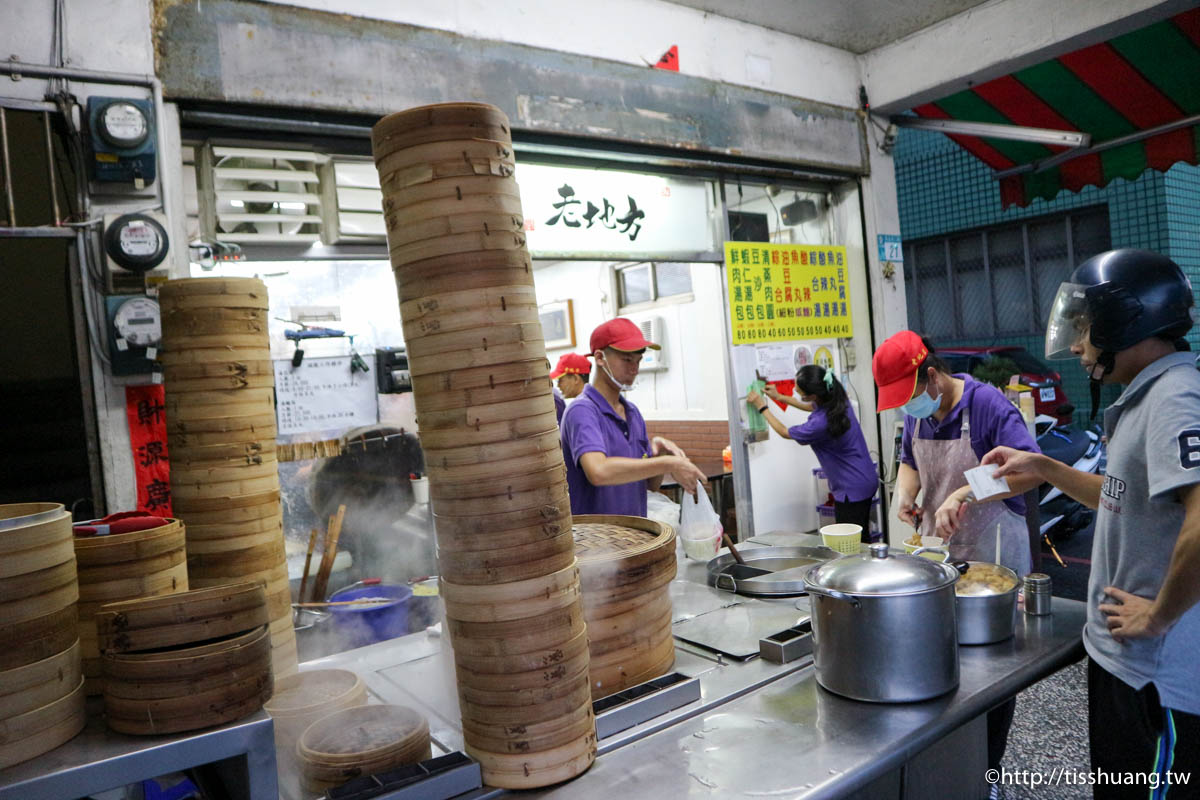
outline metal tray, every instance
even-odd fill
[[[739,565],[731,554],[722,555],[708,561],[706,581],[709,585],[719,589],[745,595],[786,597],[806,594],[803,582],[805,574],[810,567],[839,557],[840,553],[825,547],[780,546],[751,548],[740,550],[746,565]]]

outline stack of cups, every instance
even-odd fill
[[[275,445],[274,376],[268,332],[268,298],[265,285],[257,279],[203,278],[167,281],[160,290],[168,445],[174,513],[185,521],[189,587],[194,589],[255,581],[263,584],[267,595],[274,675],[278,678],[298,670],[285,551]]]
[[[418,108],[384,117],[373,129],[374,154],[381,181],[391,258],[397,283],[421,441],[429,475],[448,628],[455,655],[466,750],[481,763],[486,783],[503,788],[535,788],[568,779],[586,770],[595,758],[595,736],[588,679],[586,641],[565,474],[517,187],[508,121],[499,108],[464,102]]]
[[[58,503],[0,504],[0,770],[54,749],[80,732],[86,722],[80,645],[77,627],[76,605],[79,594],[70,514]]]

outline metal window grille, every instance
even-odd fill
[[[987,229],[916,241],[905,245],[905,283],[910,327],[940,340],[1043,333],[1046,318],[1058,286],[1078,263],[1111,247],[1107,207],[1101,206]]]

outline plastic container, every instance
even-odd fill
[[[414,502],[418,504],[428,504],[430,499],[429,488],[429,481],[428,476],[412,479],[410,482],[413,492]]]
[[[414,591],[406,586],[375,584],[363,582],[340,590],[329,596],[329,602],[335,602],[369,598],[390,598],[389,602],[359,605],[331,606],[333,628],[345,639],[346,649],[353,648],[405,635],[409,632],[408,617],[409,603]]]
[[[819,529],[823,544],[834,551],[844,554],[856,554],[860,552],[860,548],[862,529],[861,525],[846,523],[839,523],[824,526]]]
[[[689,558],[706,561],[716,556],[720,548],[722,533],[718,532],[710,538],[691,539],[680,536],[685,555]]]
[[[946,562],[949,557],[948,549],[944,548],[944,541],[941,537],[931,536],[921,536],[921,545],[914,545],[905,540],[903,543],[905,551],[910,554],[921,548],[925,548],[927,550],[919,554],[921,557],[940,562]]]

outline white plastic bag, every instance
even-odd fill
[[[698,481],[695,496],[685,493],[681,499],[680,534],[686,555],[692,558],[712,558],[720,548],[723,526],[702,485]]]
[[[659,492],[648,492],[647,503],[647,517],[652,520],[668,524],[678,532],[680,522],[681,506]]]

